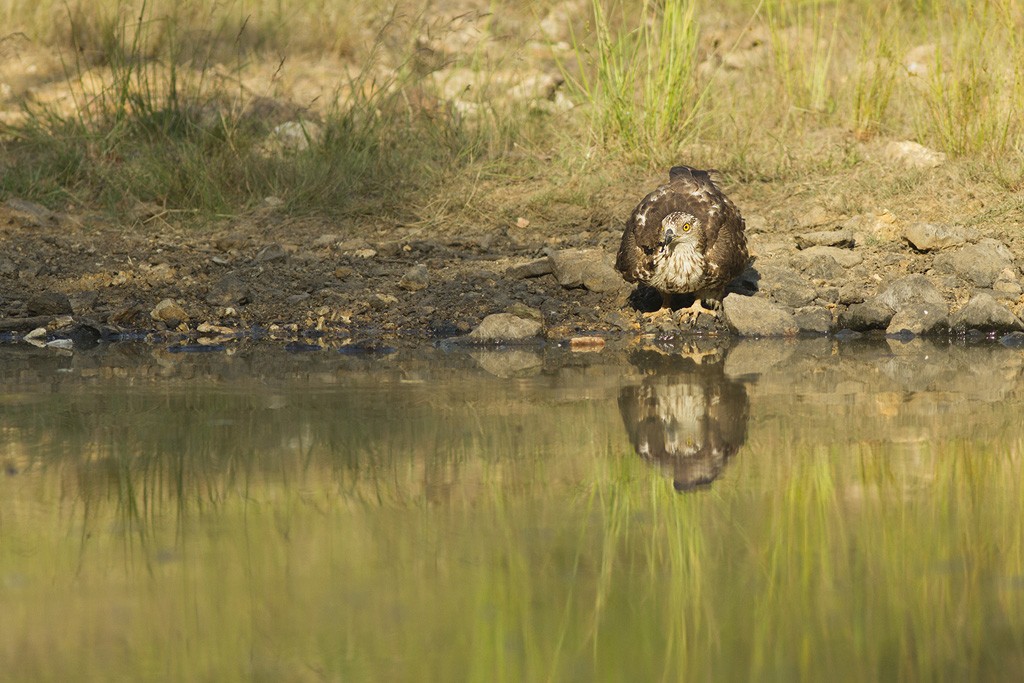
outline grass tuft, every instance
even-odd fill
[[[471,122],[427,91],[423,74],[410,59],[380,76],[378,50],[372,50],[362,69],[339,85],[332,104],[319,116],[300,106],[257,97],[214,60],[212,51],[204,57],[178,34],[172,19],[154,20],[146,4],[133,19],[120,12],[122,23],[82,28],[78,11],[69,9],[74,61],[66,66],[74,104],[69,113],[49,104],[27,106],[22,122],[2,128],[7,154],[20,160],[0,179],[0,193],[80,205],[97,202],[113,211],[124,211],[139,203],[154,203],[171,210],[203,216],[228,214],[253,208],[271,196],[282,198],[289,212],[300,213],[398,211],[406,196],[433,183],[448,169],[473,159],[499,136],[511,133],[481,117]],[[378,49],[399,20],[392,12],[376,37]],[[288,139],[277,126],[298,126],[303,139]],[[98,42],[87,48],[83,36]],[[104,65],[99,77],[96,64]]]
[[[590,42],[575,37],[573,45],[576,59],[583,66],[577,74],[562,69],[576,96],[584,102],[593,133],[602,145],[620,149],[628,156],[652,157],[667,160],[692,133],[706,93],[697,76],[697,46],[699,31],[695,3],[691,0],[667,0],[662,3],[643,1],[637,22],[624,23],[629,13],[624,3],[615,4],[610,14],[599,0],[592,0],[593,35]]]

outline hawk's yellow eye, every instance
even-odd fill
[[[688,232],[691,228],[691,224],[688,222],[683,225],[682,229],[684,232]]]

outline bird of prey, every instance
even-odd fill
[[[627,222],[616,260],[616,268],[628,282],[638,282],[652,287],[661,293],[663,306],[667,307],[672,294],[694,294],[693,305],[682,311],[693,320],[703,311],[716,316],[725,287],[744,270],[748,262],[744,222],[738,209],[713,182],[709,172],[677,165],[669,170],[669,181],[646,196],[633,211]]]

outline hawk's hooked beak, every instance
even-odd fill
[[[671,228],[666,228],[664,235],[664,238],[662,246],[665,247],[669,246],[673,240],[675,236],[675,231]]]

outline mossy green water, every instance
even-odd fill
[[[716,371],[748,396],[745,438],[712,483],[690,493],[677,493],[663,470],[638,457],[622,417],[624,390],[639,385],[672,392],[709,384],[697,364],[643,365],[633,356],[549,357],[532,377],[494,378],[465,356],[395,357],[373,360],[255,354],[245,358],[151,358],[0,361],[5,386],[0,452],[8,472],[0,481],[0,652],[7,680],[1008,680],[1024,671],[1024,501],[1021,354],[1005,349],[930,349],[927,354],[896,354],[885,347],[851,351],[818,345],[736,347]],[[897,361],[919,370],[911,376],[892,369]]]

